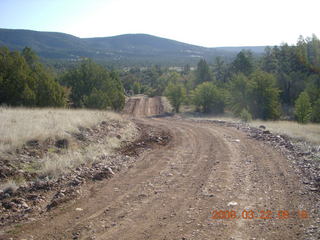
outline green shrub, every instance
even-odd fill
[[[296,118],[299,123],[306,123],[310,121],[312,114],[312,109],[309,96],[307,93],[308,92],[302,92],[299,96],[297,100],[295,102],[295,112]]]
[[[96,63],[91,60],[83,60],[80,64],[71,69],[68,70],[62,78],[61,81],[62,83],[71,89],[70,96],[72,102],[74,107],[83,107],[104,109],[107,107],[107,103],[113,110],[120,110],[123,108],[125,100],[124,91],[122,84],[119,79],[119,75],[114,72],[110,72],[100,65]]]
[[[197,109],[201,109],[203,113],[210,113],[208,112],[217,113],[222,113],[224,112],[225,102],[225,92],[220,89],[210,82],[205,82],[203,83],[198,85],[192,94],[193,96],[193,102],[195,105]]]
[[[64,89],[55,79],[53,74],[45,66],[41,64],[36,54],[31,49],[27,47],[23,49],[22,53],[14,51],[12,53],[7,47],[0,47],[0,105],[5,104],[13,106],[23,106],[54,107],[64,107],[67,102],[67,97]]]
[[[84,106],[88,108],[97,109],[106,109],[110,104],[107,94],[105,92],[98,90],[95,88],[94,88],[89,96],[85,96],[84,99]]]
[[[141,92],[141,84],[138,82],[134,82],[133,86],[133,90],[134,94],[140,94]]]
[[[186,90],[183,86],[182,84],[178,84],[170,83],[165,90],[165,96],[169,99],[170,103],[174,109],[175,112],[179,113],[179,110],[182,103],[185,99],[186,95]]]
[[[252,116],[248,110],[246,109],[242,109],[241,114],[240,112],[240,117],[241,121],[246,122],[251,122],[252,120]]]

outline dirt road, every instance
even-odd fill
[[[282,155],[265,144],[249,138],[246,134],[236,129],[172,118],[143,118],[148,115],[161,114],[162,108],[159,98],[139,98],[129,100],[124,111],[133,115],[137,122],[170,131],[172,138],[169,144],[144,152],[130,168],[117,174],[111,179],[89,185],[83,189],[83,197],[51,212],[39,220],[21,227],[21,238],[28,239],[146,239],[202,239],[305,239],[303,232],[310,224],[308,219],[303,219],[303,215],[296,215],[299,210],[309,211],[312,207],[311,202],[308,198],[293,169]],[[236,219],[221,219],[227,210],[234,212],[228,217]],[[288,219],[278,219],[287,216],[285,211],[289,211],[290,215]],[[213,211],[223,211],[214,214]]]

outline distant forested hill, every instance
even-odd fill
[[[93,58],[95,61],[125,66],[140,65],[145,65],[145,66],[157,64],[168,65],[179,65],[190,64],[195,65],[202,57],[212,62],[215,57],[220,56],[226,59],[231,59],[242,49],[241,47],[221,48],[207,48],[188,44],[176,41],[145,34],[128,34],[110,37],[94,38],[79,38],[68,34],[51,32],[42,32],[27,30],[22,30],[0,29],[0,45],[4,45],[8,47],[12,50],[21,50],[26,46],[30,47],[37,52],[39,56],[46,60],[57,61],[76,61],[84,57]],[[263,51],[264,47],[245,47],[243,48],[251,50],[255,53],[259,54]]]

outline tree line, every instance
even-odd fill
[[[202,59],[198,62],[197,67],[193,71],[187,64],[180,72],[167,70],[157,66],[144,70],[132,69],[120,75],[126,90],[133,93],[144,93],[150,95],[167,95],[176,112],[179,112],[181,104],[194,105],[196,110],[206,113],[222,113],[229,110],[236,116],[248,119],[261,119],[266,120],[289,119],[304,123],[309,121],[320,122],[320,41],[315,35],[306,38],[300,37],[296,45],[281,44],[281,46],[267,47],[262,57],[254,57],[250,51],[242,50],[233,61],[227,63],[221,57],[217,57],[212,65],[208,64],[206,60]]]
[[[15,51],[11,51],[5,47],[0,47],[0,105],[38,107],[82,107],[100,109],[107,109],[120,110],[123,108],[125,101],[124,89],[117,73],[110,71],[88,59],[84,59],[81,63],[68,69],[64,73],[57,76],[54,71],[43,65],[36,54],[28,47],[24,48],[21,52]]]
[[[11,51],[5,47],[0,47],[0,104],[12,106],[47,107],[78,107],[121,110],[125,102],[125,94],[129,95],[142,93],[151,96],[166,95],[170,101],[175,111],[178,113],[182,104],[194,106],[195,110],[200,112],[221,114],[226,111],[230,111],[236,116],[246,120],[255,119],[271,120],[284,119],[296,120],[302,123],[311,121],[320,123],[320,40],[315,35],[306,38],[300,37],[295,45],[282,44],[281,46],[267,47],[262,57],[255,57],[250,51],[242,50],[232,61],[227,62],[219,56],[209,65],[205,59],[200,59],[196,68],[186,65],[180,70],[165,68],[158,65],[146,68],[135,68],[111,71],[89,59],[84,59],[77,64],[69,66],[58,73],[41,63],[37,55],[28,46],[21,51]]]

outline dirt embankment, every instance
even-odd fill
[[[146,132],[152,132],[155,140],[153,147],[136,153],[136,149],[144,146],[145,142],[138,142],[133,146],[126,149],[127,154],[136,155],[136,160],[115,174],[109,179],[82,185],[80,196],[76,199],[44,213],[33,221],[16,227],[6,228],[7,236],[16,239],[175,239],[211,239],[318,239],[320,221],[317,207],[318,201],[318,193],[309,189],[301,182],[296,170],[284,155],[263,141],[258,141],[240,129],[221,124],[190,121],[178,118],[141,118],[145,116],[161,114],[161,100],[141,98],[138,100],[128,100],[125,112],[133,115],[137,124],[151,127]],[[158,137],[160,133],[171,133],[165,135]],[[167,140],[163,137],[171,135]]]
[[[135,117],[144,117],[160,115],[164,113],[164,108],[162,103],[161,102],[161,97],[157,96],[158,97],[149,98],[145,96],[141,96],[143,97],[139,97],[129,98],[126,103],[123,113]]]
[[[5,182],[9,179],[22,179],[28,182],[23,182],[19,185],[13,181],[4,185],[0,193],[0,238],[7,239],[11,233],[15,233],[13,224],[34,221],[49,212],[72,200],[76,199],[84,195],[83,192],[84,186],[89,185],[94,182],[109,179],[119,171],[131,166],[140,154],[148,149],[158,146],[166,145],[170,138],[169,133],[145,124],[136,124],[140,136],[133,142],[126,141],[127,138],[122,135],[127,133],[122,125],[117,123],[102,121],[103,122],[91,128],[81,128],[79,133],[71,133],[71,137],[67,139],[54,140],[53,138],[49,138],[44,141],[34,140],[29,141],[21,147],[1,158],[3,164],[0,168],[0,182]],[[47,173],[36,171],[35,167],[39,167],[42,159],[49,154],[53,154],[58,157],[66,158],[65,154],[76,150],[84,153],[92,150],[92,143],[96,143],[103,144],[105,140],[115,143],[113,139],[118,141],[122,141],[121,147],[113,153],[97,152],[90,154],[95,159],[86,163],[80,164],[76,167],[54,177],[46,175]],[[160,110],[150,111],[150,114],[158,112]],[[4,230],[9,228],[13,226],[12,230]],[[148,106],[152,107],[152,100]],[[63,166],[61,169],[66,170]]]

